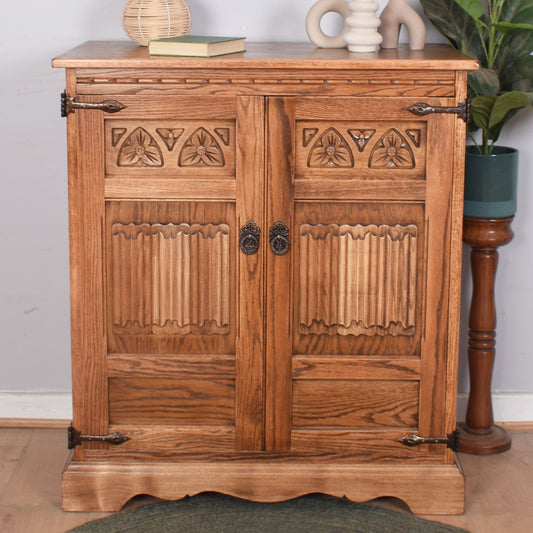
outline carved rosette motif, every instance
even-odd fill
[[[354,163],[352,151],[343,136],[335,128],[328,128],[314,144],[310,152],[308,162],[308,166],[312,168],[315,167],[353,167]]]
[[[415,332],[416,288],[417,282],[417,247],[418,231],[416,225],[401,226],[375,225],[316,225],[302,224],[300,228],[300,253],[299,330],[301,334],[404,336],[412,336]]]
[[[159,146],[153,137],[142,127],[138,127],[128,136],[122,145],[118,154],[117,165],[120,167],[159,167],[163,166],[163,157]]]
[[[112,225],[110,288],[111,294],[111,309],[114,333],[121,335],[211,335],[228,333],[230,321],[230,227],[226,224],[123,224],[117,223]]]
[[[411,169],[415,167],[415,160],[413,152],[407,140],[396,129],[392,128],[387,131],[378,141],[372,151],[369,162],[369,167],[376,169],[389,169],[393,168],[400,169]]]
[[[222,167],[225,165],[223,152],[219,144],[213,136],[205,129],[201,127],[194,132],[185,143],[181,151],[179,158],[179,166],[218,166]]]

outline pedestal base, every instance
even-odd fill
[[[462,514],[464,510],[464,478],[457,464],[437,465],[383,465],[295,463],[249,462],[228,463],[219,462],[207,463],[91,463],[69,462],[63,474],[63,510],[68,511],[119,511],[130,498],[140,494],[147,494],[161,499],[174,500],[208,491],[218,492],[253,501],[270,502],[289,500],[308,493],[323,493],[338,497],[345,497],[352,501],[362,502],[385,496],[400,498],[407,504],[414,514]]]
[[[511,437],[506,430],[498,426],[492,425],[486,433],[478,434],[469,432],[465,426],[460,427],[459,446],[459,451],[465,453],[484,455],[488,455],[503,452],[511,448],[512,442]]]

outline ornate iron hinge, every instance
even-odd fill
[[[85,441],[107,442],[114,445],[122,444],[130,440],[127,436],[116,432],[106,435],[86,435],[77,430],[71,425],[68,427],[68,449],[72,449]]]
[[[464,102],[460,102],[456,107],[430,106],[430,105],[422,102],[416,103],[411,106],[404,109],[418,116],[424,116],[433,113],[441,113],[456,114],[468,124],[471,120],[471,101],[467,98]]]
[[[424,444],[443,444],[455,452],[459,451],[459,432],[456,430],[448,435],[447,437],[438,438],[434,437],[422,437],[418,435],[414,434],[409,434],[402,437],[399,442],[407,446],[412,447],[418,446]]]
[[[69,96],[65,91],[61,95],[61,116],[66,117],[77,109],[86,109],[101,110],[108,113],[115,113],[120,111],[126,107],[126,106],[115,100],[105,100],[100,103],[88,103],[76,102],[74,97]]]

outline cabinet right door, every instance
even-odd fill
[[[343,456],[352,461],[407,460],[437,462],[445,459],[444,445],[424,445],[412,450],[397,441],[411,432],[426,437],[444,437],[447,429],[446,406],[453,391],[447,391],[450,236],[454,165],[454,138],[457,116],[440,114],[416,117],[405,109],[416,102],[411,98],[277,98],[268,100],[267,224],[272,228],[270,238],[276,240],[277,221],[287,228],[289,248],[280,255],[273,241],[266,257],[266,450],[319,457]],[[428,98],[428,105],[455,105],[450,99]]]

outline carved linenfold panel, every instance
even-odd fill
[[[187,140],[181,150],[178,164],[185,167],[194,166],[224,166],[224,156],[219,144],[213,136],[203,128],[198,128]]]
[[[415,334],[415,320],[417,273],[417,250],[418,228],[413,224],[404,226],[374,225],[317,225],[301,224],[300,229],[300,253],[299,330],[301,334],[410,336]]]
[[[141,120],[114,118],[106,118],[105,123],[105,159],[107,176],[136,177],[190,177],[214,174],[218,177],[235,177],[235,121],[229,120],[202,121],[196,120]]]
[[[319,178],[370,179],[401,179],[418,180],[425,179],[426,168],[427,126],[424,122],[402,121],[378,121],[322,120],[318,121],[298,120],[296,124],[296,178]]]
[[[227,224],[126,224],[114,223],[111,229],[111,251],[112,257],[111,278],[113,329],[115,334],[128,335],[150,334],[155,335],[211,335],[228,333],[230,321],[230,276],[229,272],[230,250],[230,230]]]
[[[159,167],[163,166],[163,158],[159,146],[153,137],[142,127],[138,127],[128,136],[122,145],[118,154],[117,166],[122,167]]]
[[[392,128],[383,135],[374,147],[369,160],[369,167],[377,169],[388,168],[411,169],[415,167],[415,158],[411,147],[406,139],[396,129]]]
[[[353,167],[354,162],[352,152],[348,144],[342,135],[335,128],[329,128],[314,144],[309,154],[308,163],[308,167]]]

